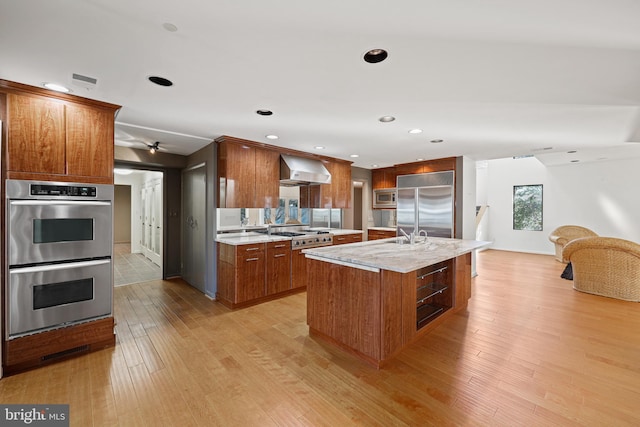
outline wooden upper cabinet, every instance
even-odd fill
[[[372,189],[381,189],[396,188],[396,178],[397,174],[394,168],[383,168],[372,170]]]
[[[328,168],[331,175],[331,208],[351,208],[351,191],[352,187],[351,172],[351,165],[347,162],[339,162],[335,161],[328,164]]]
[[[350,162],[324,157],[316,156],[297,151],[227,136],[215,139],[218,145],[218,208],[277,208],[279,200],[280,180],[280,154],[288,154],[321,160],[332,175],[332,183],[306,186],[300,186],[300,208],[348,208],[351,204],[351,166]]]
[[[6,177],[10,179],[19,179],[113,184],[114,148],[114,128],[115,114],[120,106],[4,80],[0,80],[0,112],[6,115]]]
[[[396,179],[398,176],[419,174],[433,172],[447,171],[456,169],[456,157],[447,158],[437,159],[411,163],[399,164],[392,167],[382,168],[372,170],[372,189],[379,189],[396,188]]]
[[[395,169],[396,176],[420,174],[424,172],[424,162],[420,162],[416,163],[410,163],[406,164],[396,165],[394,169]],[[394,181],[394,188],[395,186],[395,179]]]
[[[219,191],[218,202],[220,208],[254,208],[277,207],[279,194],[280,154],[277,152],[245,144],[222,141],[218,145],[218,171]]]
[[[61,102],[39,97],[26,96],[10,93],[7,97],[8,111],[7,136],[7,170],[46,174],[65,174],[65,143],[66,139],[65,124],[65,105]]]
[[[255,184],[256,170],[255,163],[256,153],[254,148],[240,144],[222,143],[219,146],[218,170],[220,190],[219,199],[219,207],[234,208],[253,208],[255,199]]]
[[[349,208],[351,205],[351,166],[349,162],[337,161],[324,161],[323,163],[331,175],[331,183],[327,184],[311,185],[307,187],[301,187],[301,199],[306,196],[306,192],[308,191],[309,208],[322,208],[326,209],[335,208]],[[308,207],[303,205],[302,207]]]
[[[67,174],[80,176],[103,177],[113,180],[114,153],[113,147],[114,141],[114,117],[111,111],[103,110],[81,106],[70,105],[66,107],[66,116],[67,142],[66,146]]]
[[[264,208],[275,208],[278,206],[279,192],[280,163],[280,152],[259,148],[255,148],[255,207]]]

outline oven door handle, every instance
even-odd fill
[[[10,200],[10,205],[29,206],[58,205],[70,205],[93,206],[111,206],[111,202],[105,201],[86,201],[64,200]]]
[[[20,274],[42,272],[46,271],[65,270],[75,268],[85,267],[89,267],[111,263],[111,259],[109,257],[108,259],[90,260],[88,261],[72,262],[53,264],[42,265],[26,267],[18,267],[9,269],[9,274]]]

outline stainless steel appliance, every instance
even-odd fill
[[[454,238],[454,171],[449,171],[420,174],[400,176],[397,179],[398,188],[397,193],[397,232],[399,236],[403,235],[402,231],[408,234],[418,235],[423,230],[429,236]]]
[[[396,208],[397,204],[397,191],[396,187],[391,189],[377,189],[372,191],[374,196],[373,201],[373,208],[386,208],[391,209]]]
[[[112,295],[113,279],[112,256],[113,246],[112,219],[113,185],[10,180],[6,180],[6,256],[5,307],[6,335],[8,339],[88,320],[107,316],[112,313]]]
[[[333,244],[333,234],[328,231],[322,230],[311,230],[306,227],[288,227],[284,226],[282,227],[273,227],[268,231],[271,235],[282,236],[291,238],[291,248],[295,250],[324,246],[328,246]]]

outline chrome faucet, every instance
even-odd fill
[[[418,236],[420,236],[423,232],[424,234],[424,243],[427,243],[428,235],[427,231],[423,229],[421,229],[420,231],[419,229]]]
[[[414,232],[412,232],[409,234],[408,234],[401,228],[400,227],[400,231],[408,241],[411,245],[415,244],[415,236]]]

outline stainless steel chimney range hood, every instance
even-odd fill
[[[286,186],[291,186],[313,184],[331,184],[331,176],[329,172],[320,160],[281,154],[280,180],[280,184]]]

